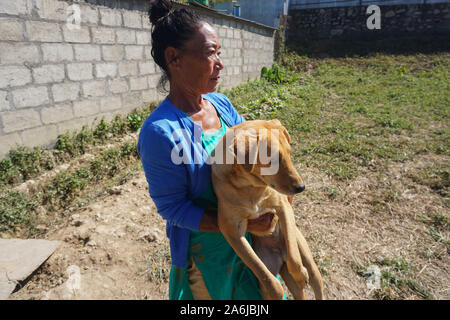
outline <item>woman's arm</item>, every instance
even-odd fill
[[[251,232],[254,231],[258,232],[262,232],[270,228],[271,222],[273,218],[273,214],[267,213],[256,219],[252,219],[248,220],[247,232]],[[203,214],[202,219],[200,225],[199,231],[204,232],[221,232],[218,226],[217,217],[217,212],[205,211]]]
[[[166,134],[156,127],[147,126],[141,129],[138,145],[138,149],[149,187],[149,193],[158,211],[162,218],[172,225],[191,230],[198,231],[199,226],[203,215],[203,209],[195,206],[188,196],[188,182],[186,169],[184,164],[175,164],[171,158],[171,153],[174,147],[175,143],[168,138]]]
[[[203,214],[200,224],[199,231],[202,232],[220,232],[218,225],[217,218],[217,212],[213,212],[205,210]]]

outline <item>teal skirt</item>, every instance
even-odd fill
[[[191,231],[190,235],[189,254],[189,262],[191,257],[202,275],[206,287],[212,300],[261,300],[262,296],[259,288],[259,284],[257,279],[249,268],[245,265],[226,240],[224,236],[220,233],[197,232]],[[169,286],[169,299],[174,300],[194,300],[188,281],[187,267],[183,268],[172,266],[170,273]],[[246,237],[247,241],[251,244],[251,236],[247,232]]]

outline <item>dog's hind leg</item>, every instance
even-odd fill
[[[310,249],[308,245],[306,240],[298,228],[297,228],[297,238],[298,248],[302,257],[302,261],[309,273],[310,284],[313,289],[316,300],[323,300],[323,282],[321,274],[314,260]]]

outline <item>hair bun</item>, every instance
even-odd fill
[[[170,0],[150,0],[149,16],[150,22],[154,25],[162,18],[169,14],[169,13],[172,8],[172,4]]]

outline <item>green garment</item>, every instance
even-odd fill
[[[188,261],[193,258],[195,264],[200,271],[210,296],[214,300],[261,300],[262,296],[259,288],[259,284],[257,279],[251,271],[242,261],[229,244],[221,233],[197,232],[191,230],[188,257]],[[174,300],[190,300],[194,299],[188,283],[187,267],[183,268],[172,266],[170,274],[169,285],[169,299]],[[210,156],[219,141],[226,132],[226,125],[220,117],[221,125],[221,129],[211,134],[202,133],[202,139],[203,145]],[[217,199],[211,182],[209,188],[198,198],[194,200],[194,204],[204,209],[208,209],[217,210]],[[248,232],[245,238],[252,244],[251,236]]]

